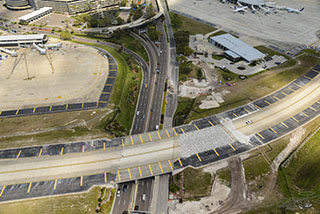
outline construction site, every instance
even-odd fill
[[[33,108],[41,106],[63,105],[70,103],[75,103],[94,102],[98,101],[108,75],[108,59],[97,50],[88,46],[61,41],[57,39],[51,39],[45,44],[36,44],[22,45],[12,48],[2,48],[0,62],[0,111],[27,108]]]

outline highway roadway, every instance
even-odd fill
[[[112,212],[114,214],[121,214],[125,211],[129,210],[130,208],[130,203],[133,195],[135,191],[135,183],[133,182],[125,182],[127,183],[123,183],[119,184],[117,189],[116,190],[117,193],[118,189],[120,190],[120,196],[116,198],[113,205]],[[126,186],[126,189],[123,188]]]

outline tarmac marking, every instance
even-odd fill
[[[178,136],[178,134],[177,134],[175,129],[173,128],[172,128],[176,136]]]
[[[237,118],[239,116],[235,113],[232,114]]]
[[[125,140],[121,139],[122,147],[124,147],[124,141]]]
[[[50,106],[49,110],[51,113],[52,110],[52,106]]]
[[[61,150],[60,155],[63,155],[64,147],[62,147]]]
[[[104,172],[104,180],[106,184],[107,182],[107,172]]]
[[[57,183],[57,179],[55,179],[54,186],[53,190],[54,189],[55,191]]]
[[[303,76],[307,79],[312,80],[312,78],[307,76]]]
[[[194,126],[199,132],[199,129],[196,125],[195,123]]]
[[[198,154],[197,152],[196,155],[200,162],[202,161],[199,155]]]
[[[318,111],[316,109],[311,106],[312,107],[308,107],[314,111]]]
[[[2,112],[1,110],[0,113],[0,117],[2,113]]]
[[[208,119],[209,124],[214,127],[214,124],[210,121]]]
[[[213,148],[213,151],[217,154],[215,155],[219,156],[219,153],[216,151],[217,150]]]
[[[97,107],[99,105],[99,101],[97,101],[96,104]]]
[[[245,107],[244,109],[248,114],[249,112]]]
[[[36,110],[36,107],[34,107],[33,112],[34,114]]]
[[[158,162],[159,168],[160,166],[161,173],[163,173],[163,169],[161,164],[162,163]]]
[[[18,159],[22,151],[20,150],[16,158],[17,159]]]
[[[183,134],[185,134],[184,130],[181,128],[179,129],[181,130]]]
[[[68,110],[68,104],[66,104],[66,110]]]
[[[278,102],[280,99],[278,97],[274,96],[272,97],[275,98]]]
[[[232,144],[229,144],[230,147],[235,151],[236,150]]]
[[[30,182],[28,188],[27,193],[29,193],[31,189],[32,183],[33,182]]]
[[[161,137],[159,131],[157,131],[158,137],[161,141]]]
[[[109,92],[103,92],[100,94],[112,94]]]
[[[117,171],[118,177],[119,182],[121,182],[121,179],[119,170]]]
[[[143,144],[143,140],[141,134],[139,135],[141,143]]]
[[[1,197],[4,191],[6,186],[4,185],[2,188],[1,192],[0,193],[0,197]]]
[[[83,184],[83,176],[81,176],[80,179],[80,186],[84,185]]]
[[[173,167],[170,160],[168,160],[169,166],[170,164],[171,171],[173,171]]]
[[[85,107],[84,106],[84,103],[82,103],[81,108]]]
[[[271,126],[269,129],[276,134],[278,134]]]
[[[288,96],[289,95],[284,92],[281,92],[284,96]]]
[[[314,70],[316,69],[310,69],[313,71],[317,73],[320,73],[320,71]]]
[[[148,134],[149,138],[152,143],[152,138],[149,132]]]
[[[130,180],[132,180],[131,171],[130,173],[130,168],[128,168],[128,172]]]
[[[167,129],[166,128],[166,132],[169,139],[170,137],[170,135]]]
[[[265,139],[258,131],[257,135],[263,139]]]
[[[291,118],[297,122],[299,122],[296,118],[292,117]]]
[[[149,163],[149,169],[152,176],[153,174],[153,172],[150,164]]]
[[[294,90],[289,87],[287,87],[290,91],[295,92],[295,90]]]
[[[181,167],[183,167],[182,163],[179,157],[178,160],[180,164]]]
[[[271,105],[271,103],[266,100],[263,101],[265,102],[269,105]]]
[[[254,106],[261,110],[262,108],[260,106],[256,105]]]
[[[38,157],[40,158],[43,150],[41,147]]]
[[[18,115],[19,111],[19,109],[16,110],[16,115]]]
[[[223,116],[222,119],[225,123],[226,121],[226,120]]]
[[[130,136],[131,142],[133,146],[134,144],[134,142],[132,136]]]
[[[106,150],[106,143],[104,141],[104,150]]]
[[[283,122],[280,123],[287,128],[290,128]]]
[[[82,154],[84,151],[84,145],[82,145]]]
[[[138,166],[140,177],[142,177],[142,174],[140,166]]]
[[[105,86],[112,86],[112,84],[105,84]]]
[[[300,88],[301,86],[294,82],[293,84],[298,87]]]
[[[304,112],[302,111],[301,113],[307,117],[309,117],[309,115],[308,115]]]

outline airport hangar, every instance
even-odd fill
[[[266,55],[242,41],[238,39],[230,34],[224,34],[218,36],[210,37],[210,43],[221,49],[225,51],[224,53],[230,58],[234,61],[238,60],[243,59],[248,62],[251,63],[255,61],[258,61],[266,57]]]

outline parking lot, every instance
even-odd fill
[[[320,24],[320,5],[318,0],[298,1],[300,0],[277,0],[277,5],[285,6],[300,9],[304,6],[305,10],[301,14],[292,13],[282,10],[277,10],[277,13],[266,14],[261,10],[253,14],[249,9],[245,14],[235,13],[231,7],[235,6],[232,4],[223,4],[218,0],[204,0],[200,1],[176,0],[169,0],[168,2],[170,10],[179,12],[217,25],[228,31],[232,30],[240,34],[240,38],[249,36],[256,40],[258,38],[267,44],[273,44],[286,50],[290,50],[297,45],[308,45],[318,41],[320,39],[316,36],[316,32],[320,29],[319,22]]]

